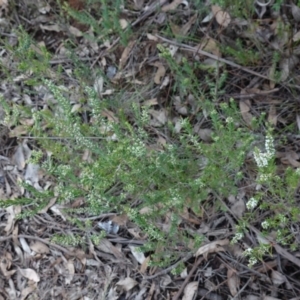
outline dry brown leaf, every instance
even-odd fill
[[[10,259],[10,257],[6,255],[7,256],[2,256],[0,259],[0,269],[3,275],[8,278],[9,277],[10,277],[17,271],[15,270],[9,270],[11,266],[11,263],[12,259]]]
[[[35,291],[37,288],[37,284],[32,282],[31,282],[29,286],[22,290],[21,295],[21,296],[20,300],[25,300],[26,298],[29,299],[28,295]]]
[[[193,281],[195,282],[191,282],[187,284],[184,290],[184,292],[182,300],[193,300],[195,295],[198,288],[198,281]]]
[[[19,271],[22,276],[26,278],[35,282],[39,282],[40,281],[40,277],[39,276],[34,270],[29,268],[25,269],[20,269],[19,267]]]
[[[232,205],[231,209],[236,216],[240,218],[242,217],[243,213],[244,213],[246,208],[245,203],[242,199],[240,199]]]
[[[58,24],[50,25],[43,25],[41,24],[39,25],[42,30],[51,31],[60,32],[62,30],[60,26]]]
[[[280,81],[284,81],[288,78],[290,73],[294,70],[296,66],[299,62],[299,58],[295,55],[291,55],[291,56],[282,60],[279,65],[281,71],[280,74]]]
[[[174,0],[174,1],[167,5],[163,6],[161,10],[164,12],[171,11],[169,10],[174,10],[184,1],[182,0]]]
[[[170,21],[170,27],[172,32],[174,36],[180,35],[180,33],[181,27],[178,25],[177,25]]]
[[[268,117],[268,122],[272,125],[276,126],[277,122],[277,114],[275,105],[270,105]]]
[[[134,5],[136,10],[138,10],[142,9],[142,8],[144,4],[144,0],[134,0]]]
[[[123,290],[128,291],[130,290],[138,284],[138,282],[133,279],[129,277],[126,278],[117,282],[116,285],[120,286]]]
[[[33,243],[30,246],[31,250],[37,253],[42,254],[48,254],[50,251],[48,246],[43,243],[39,241],[37,241]]]
[[[107,118],[108,120],[109,121],[115,123],[119,123],[119,119],[118,118],[112,111],[105,109],[104,108],[101,112],[101,114],[102,116]]]
[[[213,54],[219,57],[221,57],[221,52],[216,42],[216,41],[211,38],[206,38],[200,43],[199,47],[200,49]]]
[[[158,68],[154,78],[154,82],[157,84],[161,84],[161,81],[164,76],[165,76],[166,70],[162,63],[160,62],[156,62],[152,65]]]
[[[120,19],[119,22],[122,29],[126,29],[127,28],[129,23],[128,22],[126,19]]]
[[[220,6],[216,5],[212,5],[211,9],[215,17],[218,24],[225,28],[229,25],[231,21],[231,17],[230,16],[227,12],[223,11],[222,10]]]
[[[247,100],[241,100],[239,101],[239,105],[242,117],[245,122],[248,126],[251,126],[253,117],[251,113],[249,112],[251,107],[251,102],[248,98]]]
[[[282,163],[285,164],[290,165],[297,168],[300,168],[300,162],[298,162],[299,157],[296,152],[292,151],[287,151],[289,152],[284,152],[283,155],[280,156],[281,160]]]
[[[293,37],[293,41],[296,42],[300,40],[300,31],[299,31],[295,33]]]
[[[180,114],[184,116],[186,116],[188,114],[188,110],[187,105],[185,101],[183,102],[181,98],[179,97],[181,96],[175,96],[174,99],[174,103],[176,111]],[[181,124],[180,120],[179,118],[179,121]]]
[[[143,264],[146,258],[145,257],[144,253],[140,251],[137,250],[137,248],[139,248],[132,245],[127,246],[130,248],[131,252],[137,261],[141,264]]]
[[[300,115],[298,114],[297,113],[296,118],[297,125],[299,132],[300,130]]]
[[[152,41],[157,41],[160,39],[154,35],[153,35],[149,33],[147,33],[147,38]]]
[[[150,256],[148,256],[144,261],[141,266],[140,268],[140,272],[141,274],[145,274],[146,271],[149,265],[150,260]]]
[[[82,31],[81,31],[77,28],[72,26],[71,25],[68,29],[71,34],[76,37],[82,37],[83,35]]]
[[[116,258],[123,259],[123,254],[117,247],[113,246],[113,245],[109,240],[104,238],[105,239],[101,239],[100,243],[97,245],[96,246],[98,249],[106,253],[113,254]]]
[[[237,275],[236,270],[230,269],[228,269],[227,272],[227,282],[231,295],[234,296],[238,293],[239,285],[240,287],[240,280],[238,276]]]
[[[135,39],[134,41],[130,41],[123,51],[119,62],[119,70],[122,70],[124,67],[132,50],[136,43]]]
[[[65,282],[68,286],[72,281],[75,273],[75,268],[74,264],[72,260],[68,260],[66,264],[65,265],[65,266],[67,270],[67,274],[65,276]]]
[[[296,22],[300,22],[300,8],[292,2],[291,4],[292,8],[292,13],[293,17]]]
[[[200,247],[197,251],[195,255],[197,257],[201,255],[202,255],[206,258],[209,253],[213,253],[222,251],[226,251],[225,250],[223,247],[220,246],[228,245],[229,243],[229,239],[225,239],[223,240],[219,240],[212,242]]]
[[[21,213],[21,206],[10,206],[5,209],[7,213],[7,218],[6,225],[4,229],[5,232],[10,233],[14,228],[14,227],[16,216],[17,215],[20,213]]]
[[[153,118],[150,121],[150,125],[156,127],[160,127],[166,123],[167,121],[167,111],[165,109],[157,110],[150,109],[149,111],[148,111]]]
[[[197,19],[197,14],[196,14],[190,18],[189,21],[182,26],[181,27],[179,33],[181,35],[185,36],[188,32],[193,24],[194,24]]]
[[[278,286],[284,283],[285,281],[286,283],[286,277],[281,273],[275,270],[272,270],[271,276],[273,284],[277,286]]]
[[[8,0],[0,0],[0,17],[2,17],[4,11],[5,12],[6,12],[8,8]]]
[[[30,298],[27,298],[29,294],[30,294],[36,290],[37,288],[37,287],[36,283],[31,283],[29,286],[22,290],[21,295],[21,296],[20,300],[25,300],[26,298],[28,299]]]
[[[198,134],[203,141],[206,142],[211,142],[213,141],[212,136],[213,131],[211,129],[207,128],[200,128],[200,125],[196,124],[193,129],[194,133]]]
[[[153,99],[149,99],[143,102],[143,105],[148,106],[153,106],[158,104],[158,102],[157,98],[151,98]]]
[[[20,238],[19,240],[22,247],[23,251],[29,254],[30,255],[31,255],[31,251],[29,246],[27,242],[24,238]]]

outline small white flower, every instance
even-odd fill
[[[262,222],[261,225],[264,229],[268,229],[270,225],[270,224],[268,220],[266,220]]]
[[[247,209],[249,210],[253,209],[257,206],[258,202],[258,200],[252,197],[253,198],[250,198],[246,205]]]
[[[229,123],[233,123],[233,118],[231,117],[227,117],[226,119],[226,123],[231,124]]]

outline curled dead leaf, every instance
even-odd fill
[[[29,268],[25,269],[20,269],[19,267],[19,271],[22,276],[26,278],[35,282],[39,282],[40,281],[40,277],[39,276],[34,270]]]
[[[296,22],[300,22],[300,8],[292,2],[291,4],[292,12],[293,17]]]
[[[227,272],[227,282],[231,295],[234,296],[238,293],[239,288],[240,284],[240,280],[238,276],[237,275],[236,271],[230,268]]]
[[[195,295],[198,288],[198,281],[193,281],[195,282],[191,282],[187,284],[184,290],[184,294],[182,300],[193,300]]]
[[[126,278],[117,282],[116,285],[120,286],[123,290],[128,291],[130,290],[138,284],[138,282],[133,279],[129,277]]]
[[[218,24],[226,28],[230,23],[231,22],[231,18],[229,14],[221,9],[221,7],[217,5],[212,5],[211,9],[215,17]]]
[[[43,243],[39,241],[37,241],[33,243],[30,246],[31,250],[37,253],[42,254],[46,254],[50,252],[49,247]]]
[[[271,105],[269,109],[268,120],[268,122],[272,125],[276,126],[277,122],[277,114],[275,105]]]
[[[226,251],[225,250],[222,246],[228,245],[229,243],[229,239],[225,239],[223,240],[219,240],[212,242],[200,247],[197,251],[195,255],[197,257],[201,255],[202,255],[206,258],[209,253],[213,253],[222,251]]]
[[[157,84],[161,84],[161,81],[164,76],[166,72],[166,70],[162,63],[161,62],[157,62],[152,65],[158,68],[154,78],[154,82]]]

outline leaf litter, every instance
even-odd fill
[[[58,300],[67,295],[71,299],[94,299],[97,294],[104,299],[118,299],[125,293],[127,299],[158,299],[174,297],[174,290],[179,291],[185,278],[189,280],[182,291],[182,299],[224,299],[241,295],[241,299],[282,299],[284,294],[287,300],[297,297],[288,285],[289,280],[298,290],[300,285],[283,272],[282,266],[295,270],[295,266],[290,263],[292,259],[286,260],[283,253],[277,255],[275,262],[270,269],[263,271],[274,257],[269,256],[253,269],[247,268],[245,259],[240,256],[241,250],[232,248],[228,239],[234,232],[235,223],[228,214],[221,217],[211,208],[207,209],[206,215],[198,216],[191,210],[185,210],[178,226],[185,226],[191,234],[196,232],[204,235],[205,239],[194,255],[206,258],[197,262],[183,250],[180,262],[185,265],[186,273],[181,279],[171,273],[178,262],[173,262],[169,268],[149,268],[149,254],[140,252],[138,248],[147,239],[136,225],[117,221],[109,216],[99,216],[98,226],[108,234],[100,243],[83,251],[75,247],[54,246],[49,240],[53,233],[70,230],[69,215],[63,211],[67,204],[55,204],[58,197],[54,196],[46,207],[40,209],[37,216],[29,219],[20,220],[16,217],[23,211],[24,207],[11,205],[1,211],[2,249],[15,249],[2,251],[0,267],[5,286],[2,297],[9,299],[26,299],[29,295],[38,299],[50,299],[50,290]],[[262,68],[256,68],[263,76],[254,87],[247,87],[242,81],[238,81],[239,89],[235,81],[248,68],[230,64],[235,59],[223,52],[220,41],[230,41],[230,30],[235,31],[233,38],[243,38],[246,45],[258,45],[270,42],[275,48],[287,46],[291,41],[286,38],[276,41],[279,28],[282,24],[279,17],[268,31],[268,20],[258,28],[255,20],[239,20],[217,5],[208,5],[205,13],[189,14],[190,9],[195,12],[192,1],[159,1],[161,12],[156,11],[156,5],[150,1],[134,1],[134,10],[139,11],[140,15],[124,10],[124,16],[118,21],[121,28],[145,29],[147,42],[139,44],[136,38],[129,41],[127,46],[120,45],[114,34],[109,35],[103,44],[95,45],[85,38],[85,31],[79,26],[72,25],[62,26],[54,13],[56,6],[52,7],[46,2],[40,1],[35,5],[34,18],[27,8],[22,10],[20,5],[16,5],[16,13],[21,16],[15,24],[21,22],[28,31],[34,29],[36,42],[54,52],[52,60],[53,66],[59,61],[65,68],[71,91],[73,66],[68,59],[62,42],[67,38],[74,38],[76,51],[84,63],[93,61],[93,66],[106,67],[107,77],[118,86],[124,81],[141,84],[148,82],[152,83],[145,99],[137,101],[139,105],[149,105],[151,118],[149,125],[158,135],[154,149],[161,149],[166,146],[168,139],[163,132],[169,121],[177,124],[176,134],[181,134],[180,117],[194,118],[196,110],[184,95],[175,94],[169,107],[167,92],[173,83],[173,75],[165,63],[153,49],[155,43],[161,42],[154,31],[150,33],[147,23],[164,25],[168,22],[175,36],[187,36],[195,29],[205,32],[198,43],[187,42],[185,49],[179,45],[169,45],[170,52],[174,58],[185,56],[188,60],[201,60],[209,67],[218,68],[218,58],[224,58],[222,68],[232,73],[226,92],[228,97],[239,94],[238,102],[242,119],[250,129],[258,112],[265,111],[269,122],[275,127],[281,124],[297,124],[299,132],[299,115],[288,102],[285,109],[292,112],[287,114],[281,106],[286,98],[294,100],[293,95],[287,94],[278,89],[275,96],[270,93],[262,97],[261,93],[274,89],[276,70],[281,72],[279,80],[288,91],[289,79],[294,78],[299,61],[298,54],[287,53],[277,62],[260,60]],[[31,120],[21,119],[18,126],[7,124],[0,130],[1,148],[1,167],[0,200],[14,199],[22,195],[31,196],[30,190],[19,185],[22,180],[38,191],[45,191],[49,185],[40,170],[40,166],[29,162],[31,150],[38,146],[33,139],[26,139],[30,134]],[[33,104],[47,107],[47,102],[53,102],[54,98],[41,87],[34,96],[23,95],[20,87],[32,74],[17,74],[13,56],[1,54],[1,61],[11,68],[14,86],[4,79],[1,85],[1,96],[18,105],[24,100],[29,106]],[[281,164],[299,168],[300,158],[297,150],[290,146],[275,153]],[[192,130],[206,143],[213,143],[213,130],[196,121]],[[99,96],[104,97],[114,93],[114,89],[106,89],[103,75],[94,78],[94,87]],[[239,198],[230,204],[231,215],[240,218],[245,212],[245,199]],[[12,21],[7,17],[10,13],[8,0],[1,0],[0,4],[1,24],[7,24]],[[270,5],[263,5],[257,0],[255,9],[259,18],[274,14]],[[299,22],[299,7],[292,2],[289,11],[295,22]],[[72,113],[83,110],[74,92]],[[111,122],[119,122],[113,111],[106,110],[102,112]],[[297,24],[291,23],[296,28],[290,38],[296,43],[300,37]],[[152,279],[146,284],[142,276],[157,276],[162,281],[159,285]],[[253,22],[252,31],[245,30],[241,34],[236,28]],[[76,10],[83,7],[81,1],[65,1]],[[253,236],[248,236],[239,247],[244,248],[255,240]],[[101,128],[113,141],[117,141],[111,128]],[[197,48],[213,55],[208,60],[196,52]],[[190,267],[197,267],[205,273],[195,276]],[[199,84],[205,90],[206,78],[200,75]],[[7,35],[12,39],[14,23],[9,31],[4,25]],[[269,85],[262,80],[268,72]],[[193,46],[193,56],[185,50]],[[149,53],[149,62],[145,61],[145,52]],[[265,291],[258,297],[254,294],[260,290]],[[49,184],[52,188],[58,183],[54,180]],[[139,66],[132,68],[133,58]],[[164,226],[168,230],[167,217]],[[279,286],[286,291],[273,288]],[[88,280],[90,292],[86,289]],[[251,278],[250,284],[245,278]],[[196,23],[202,19],[201,25]]]

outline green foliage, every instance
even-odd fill
[[[203,83],[199,83],[199,73],[203,73],[204,65],[199,62],[191,62],[184,58],[180,61],[175,61],[168,49],[161,45],[156,45],[173,78],[172,93],[184,98],[191,94],[196,100],[194,110],[199,118],[204,118],[212,137],[207,141],[201,140],[194,130],[194,121],[187,118],[180,119],[181,132],[176,134],[175,125],[170,121],[164,129],[170,134],[170,141],[158,150],[151,149],[153,137],[148,130],[150,116],[148,108],[133,103],[129,107],[134,119],[128,118],[125,112],[112,104],[120,101],[122,90],[100,101],[99,97],[92,85],[93,78],[87,78],[88,71],[72,51],[70,55],[75,66],[74,79],[79,85],[78,92],[83,109],[91,121],[85,122],[80,111],[73,111],[71,99],[71,90],[63,84],[61,71],[58,67],[54,73],[49,64],[51,55],[44,49],[38,48],[22,29],[18,32],[19,44],[14,49],[8,48],[18,61],[17,75],[28,72],[26,86],[43,88],[51,100],[45,110],[33,110],[20,106],[3,103],[6,116],[4,123],[10,126],[18,126],[21,118],[33,118],[34,124],[28,133],[37,139],[40,151],[34,151],[28,162],[39,164],[46,173],[57,180],[53,191],[38,192],[33,187],[25,185],[32,197],[0,202],[1,207],[14,204],[29,205],[19,218],[32,216],[44,208],[52,197],[57,194],[57,203],[70,203],[80,197],[85,199],[83,207],[66,210],[68,221],[83,232],[92,226],[78,220],[78,216],[96,216],[107,212],[125,213],[142,231],[148,237],[148,243],[141,247],[141,251],[151,251],[151,265],[164,266],[176,260],[182,251],[198,249],[204,238],[185,230],[181,224],[181,215],[188,209],[197,215],[203,215],[207,205],[214,205],[216,210],[225,210],[219,202],[206,203],[212,193],[226,197],[237,194],[238,185],[245,175],[244,168],[246,157],[253,148],[254,132],[244,125],[234,99],[220,104],[219,96],[223,94],[228,76],[225,70],[220,72],[222,66],[206,69]],[[257,164],[257,185],[262,186],[248,202],[247,211],[236,227],[236,234],[232,242],[237,242],[247,232],[249,224],[256,223],[260,211],[271,212],[261,225],[266,236],[271,230],[276,231],[277,242],[283,245],[289,244],[293,247],[298,244],[287,229],[299,218],[300,210],[295,202],[293,195],[300,179],[299,171],[288,168],[282,181],[276,173],[275,160],[270,130],[266,136],[271,142],[266,144],[265,151],[254,149],[254,157],[266,159],[266,163]],[[130,28],[123,30],[120,26],[119,20],[121,1],[113,3],[101,0],[102,21],[97,23],[88,10],[80,12],[64,7],[72,17],[82,23],[93,27],[100,41],[110,35],[117,34],[125,44],[130,36]],[[255,64],[258,58],[257,53],[243,50],[241,42],[237,41],[237,49],[226,48],[227,53],[234,55],[240,64]],[[67,245],[84,245],[87,235],[54,235],[52,242]],[[224,1],[214,1],[224,7],[229,6],[244,14],[251,1],[241,6],[242,1]],[[250,258],[250,265],[271,250],[264,245],[246,253]],[[103,116],[103,110],[113,110],[118,121],[113,121]],[[261,127],[265,115],[253,121],[254,129]],[[89,236],[95,244],[99,244],[104,234]],[[87,149],[91,155],[89,161],[81,158]],[[45,150],[53,153],[44,160],[42,155]],[[278,62],[278,56],[274,53],[274,64]],[[175,273],[181,272],[181,266],[177,267]]]

